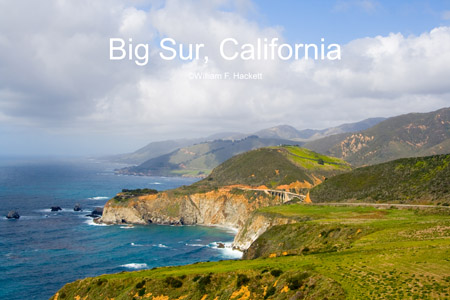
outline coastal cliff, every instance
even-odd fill
[[[253,211],[264,207],[280,205],[291,200],[298,201],[311,188],[319,184],[327,178],[351,170],[350,166],[341,160],[321,155],[306,149],[293,146],[282,146],[255,150],[238,155],[232,158],[215,168],[208,177],[192,185],[162,192],[150,191],[146,194],[141,190],[131,191],[125,190],[109,201],[105,206],[103,215],[98,222],[109,224],[139,224],[194,225],[219,226],[232,228],[238,231],[233,247],[243,250],[247,249],[255,239],[268,228],[274,225],[286,224],[289,220],[282,218],[272,218],[266,219],[262,216],[249,219]],[[286,199],[284,192],[289,192],[290,199]]]
[[[196,193],[184,195],[178,195],[172,192],[163,192],[153,195],[142,196],[129,200],[124,203],[114,200],[109,201],[105,206],[103,215],[99,221],[106,224],[121,224],[125,223],[140,224],[149,224],[153,223],[171,225],[195,225],[222,226],[237,229],[242,228],[251,212],[256,209],[267,206],[279,205],[283,202],[277,197],[258,192],[243,191],[232,187],[224,187],[220,189],[201,193]]]

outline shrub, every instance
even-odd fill
[[[146,281],[144,280],[140,281],[142,282],[137,283],[135,287],[138,289],[140,289],[145,285]]]
[[[178,288],[182,286],[183,282],[179,280],[169,276],[169,277],[166,278],[165,281],[166,284],[174,288]]]
[[[237,280],[236,285],[238,288],[242,286],[243,285],[247,285],[249,283],[250,279],[244,274],[238,274],[237,276]]]
[[[272,276],[277,277],[278,277],[284,272],[278,269],[273,269],[275,270],[271,270],[271,272],[270,272]]]
[[[295,290],[299,288],[303,285],[304,280],[309,277],[309,274],[305,272],[304,272],[288,279],[287,282],[288,286],[290,290]]]
[[[207,275],[202,277],[198,280],[198,287],[203,293],[206,289],[207,285],[209,285],[211,282],[211,275],[212,275],[211,273]]]
[[[266,299],[275,294],[276,290],[275,287],[271,286],[267,289],[264,299]]]

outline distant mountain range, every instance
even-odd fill
[[[188,147],[197,144],[217,141],[218,140],[225,140],[234,141],[243,139],[249,136],[254,135],[264,139],[272,139],[300,141],[308,141],[324,137],[329,135],[348,132],[352,132],[366,129],[386,119],[384,118],[371,118],[355,123],[345,124],[335,127],[320,130],[312,129],[298,130],[291,126],[287,125],[281,125],[261,130],[253,134],[247,134],[235,132],[228,132],[218,133],[207,137],[191,139],[185,139],[171,140],[152,142],[145,146],[131,153],[122,154],[105,157],[105,159],[116,162],[138,165],[143,163],[150,159],[170,153],[180,148]],[[272,145],[279,145],[283,141],[277,141]],[[252,149],[245,149],[247,151]]]
[[[283,145],[299,145],[325,155],[340,158],[355,166],[360,166],[376,164],[400,158],[450,153],[450,108],[444,108],[437,111],[428,113],[414,113],[388,118],[374,118],[320,130],[307,129],[299,130],[291,126],[283,125],[261,130],[252,135],[233,132],[221,133],[204,138],[162,141],[152,143],[132,153],[113,156],[108,159],[136,165],[119,170],[120,174],[141,175],[180,176],[206,176],[212,169],[233,156],[244,152],[263,147]]]
[[[345,160],[355,166],[371,165],[401,158],[431,155],[438,154],[445,154],[450,152],[450,108],[444,108],[442,109],[428,113],[415,113],[407,114],[387,119],[368,129],[352,133],[347,133],[330,136],[320,139],[305,143],[304,147],[326,155],[337,157]]]
[[[291,126],[287,125],[283,125],[270,128],[259,131],[254,134],[260,137],[265,138],[277,138],[301,141],[305,141],[314,140],[328,136],[342,133],[346,133],[359,131],[367,129],[387,119],[384,118],[370,118],[368,119],[354,123],[343,124],[336,127],[333,127],[320,130],[312,129],[298,130]]]

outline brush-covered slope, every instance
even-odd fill
[[[256,136],[250,136],[240,140],[217,140],[201,143],[187,147],[180,148],[170,153],[159,156],[146,161],[137,166],[129,167],[117,171],[122,174],[139,175],[178,176],[205,176],[210,173],[212,169],[228,159],[238,154],[255,149],[263,147],[285,144],[293,145],[300,143],[287,140],[268,138],[259,138]]]
[[[214,169],[208,177],[192,185],[191,188],[199,188],[205,190],[209,190],[223,186],[238,185],[244,185],[253,187],[257,187],[263,185],[269,188],[276,188],[297,182],[304,183],[306,187],[312,187],[326,178],[342,173],[350,171],[351,169],[350,165],[342,160],[322,155],[301,147],[293,146],[279,146],[258,149],[238,155],[228,160]]]
[[[304,146],[309,149],[328,155],[341,158],[356,166],[369,165],[388,161],[400,158],[450,153],[450,108],[444,108],[442,109],[428,113],[413,113],[390,118],[369,129],[350,134],[342,134],[328,137],[307,143]]]
[[[449,297],[450,269],[449,255],[450,251],[450,216],[447,208],[395,209],[379,209],[372,207],[354,207],[287,205],[261,209],[254,214],[269,217],[290,219],[297,223],[272,227],[255,242],[246,253],[246,257],[255,259],[201,263],[185,266],[160,268],[135,272],[125,272],[80,280],[66,284],[51,300],[72,299],[133,299],[172,300],[177,299],[204,300],[225,299],[229,300],[296,299],[445,299]]]
[[[401,159],[381,164],[359,168],[348,173],[339,175],[329,179],[318,186],[310,190],[310,197],[313,202],[332,202],[349,201],[372,202],[440,204],[450,205],[450,154],[424,157],[410,158]]]

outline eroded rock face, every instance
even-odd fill
[[[234,194],[230,192],[230,189],[225,188],[205,193],[199,193],[174,197],[170,196],[166,193],[160,193],[156,195],[150,195],[128,200],[125,204],[111,200],[105,205],[103,215],[99,221],[108,224],[147,224],[151,223],[173,225],[193,225],[222,226],[237,229],[243,228],[251,214],[255,210],[261,207],[283,204],[280,199],[261,193],[256,193],[253,197],[249,197],[242,194]],[[248,247],[257,236],[253,234],[247,242],[238,244],[237,248]],[[261,233],[268,229],[266,227]]]
[[[225,189],[204,193],[200,193],[189,195],[184,195],[176,197],[170,196],[166,193],[160,193],[156,195],[149,195],[130,200],[125,204],[113,202],[114,200],[109,201],[105,206],[103,215],[100,221],[104,223],[111,224],[131,223],[136,224],[146,224],[150,223],[180,225],[219,225],[238,229],[243,226],[246,220],[252,211],[260,207],[281,204],[279,200],[264,195],[260,195],[251,200],[247,199],[244,195],[236,195]]]
[[[296,221],[290,218],[277,217],[273,216],[268,216],[259,213],[255,213],[250,217],[248,219],[244,226],[241,227],[236,236],[233,243],[233,247],[242,251],[248,249],[255,240],[260,236],[267,230],[273,226],[286,224],[295,223]]]

